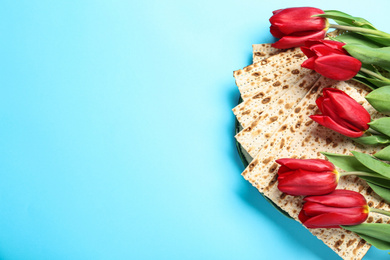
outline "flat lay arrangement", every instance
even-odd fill
[[[238,105],[232,109],[237,119],[236,132],[237,149],[246,168],[242,173],[243,177],[259,190],[262,195],[282,213],[300,222],[315,236],[321,240],[343,259],[362,259],[371,246],[384,250],[390,250],[390,146],[390,119],[387,115],[390,111],[390,34],[380,31],[365,19],[335,10],[323,10],[311,7],[293,7],[274,11],[269,20],[271,34],[278,39],[275,43],[253,44],[253,64],[233,72],[241,96]]]

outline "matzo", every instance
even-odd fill
[[[302,99],[309,90],[320,75],[314,71],[303,68],[300,68],[295,70],[287,72],[284,77],[283,77],[271,86],[265,87],[258,93],[240,104],[233,109],[233,112],[236,116],[238,120],[245,129],[251,125],[252,130],[253,128],[252,124],[261,114],[262,120],[273,117],[279,117],[279,123],[280,119],[284,115]]]
[[[262,147],[269,139],[286,119],[291,112],[298,113],[300,112],[300,108],[296,108],[300,101],[313,86],[314,82],[318,79],[319,75],[315,73],[301,79],[301,83],[298,82],[297,86],[293,86],[289,91],[284,93],[281,98],[275,101],[270,107],[259,111],[264,111],[259,117],[235,136],[237,140],[242,146],[252,157],[256,156],[259,151]]]
[[[269,58],[269,57],[286,51],[287,50],[278,49],[271,46],[271,43],[267,43],[269,44],[254,44],[252,45],[253,53],[253,63],[256,63],[262,60],[263,59]]]
[[[236,80],[236,84],[238,87],[242,97],[244,100],[252,96],[258,92],[263,85],[269,84],[269,82],[281,76],[285,73],[287,68],[294,68],[290,70],[293,70],[299,68],[301,63],[306,59],[305,55],[298,49],[292,49],[285,52],[274,55],[266,59],[261,60],[259,63],[255,63],[244,68],[244,69],[235,71],[234,76]]]

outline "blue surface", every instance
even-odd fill
[[[239,95],[231,72],[251,63],[251,44],[274,41],[268,30],[271,10],[290,6],[287,1],[224,1],[220,0],[176,1],[52,1],[30,1],[1,0],[0,5],[0,174],[0,259],[331,259],[340,258],[297,223],[284,217],[271,207],[250,184],[240,176],[243,168],[235,149],[233,108]],[[356,0],[352,5],[339,1],[325,1],[315,6],[324,9],[338,9],[369,20],[382,30],[390,31],[388,20],[389,1],[375,1],[372,5]],[[388,259],[387,252],[371,249],[365,259]],[[311,6],[313,1],[295,1],[293,6]]]

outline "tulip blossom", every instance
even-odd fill
[[[339,175],[333,164],[328,161],[320,159],[290,159],[287,158],[275,160],[281,166],[278,171],[278,186],[279,190],[289,195],[293,195],[297,196],[302,195],[322,195],[334,191],[338,183]]]
[[[325,13],[321,9],[309,7],[299,7],[293,8],[280,9],[273,12],[273,16],[269,20],[271,24],[270,31],[273,36],[281,39],[272,45],[275,48],[285,49],[294,47],[303,46],[305,41],[311,39],[324,39],[328,26],[327,18],[319,17],[314,17],[312,16]]]
[[[326,195],[318,196],[308,196],[303,199],[305,202],[301,211],[298,217],[301,222],[308,228],[340,228],[340,225],[356,225],[364,222],[367,218],[370,210],[364,197],[358,192],[346,190],[336,190]]]
[[[305,42],[305,46],[301,47],[302,52],[309,58],[301,64],[302,67],[314,70],[320,74],[326,77],[337,80],[343,81],[348,80],[352,78],[360,71],[362,63],[357,59],[349,55],[347,51],[343,49],[344,43],[328,40],[310,40]]]
[[[332,88],[324,88],[322,97],[319,97],[316,101],[317,106],[322,114],[318,115],[311,115],[310,118],[316,122],[326,127],[349,137],[356,138],[362,136],[369,127],[368,123],[370,122],[370,115],[364,107],[358,103],[347,94],[340,90]]]

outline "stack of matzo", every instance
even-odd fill
[[[242,174],[250,183],[292,217],[299,221],[297,217],[302,207],[302,197],[295,197],[284,194],[277,189],[277,174],[278,166],[274,161],[279,158],[325,158],[319,152],[327,152],[343,154],[349,154],[349,150],[373,154],[382,147],[362,146],[335,132],[319,125],[310,119],[310,115],[319,113],[315,101],[325,87],[337,88],[344,91],[360,103],[367,109],[374,119],[380,116],[368,103],[363,97],[368,93],[364,86],[351,82],[341,82],[328,79],[310,70],[301,67],[302,63],[306,58],[299,48],[287,50],[279,50],[273,48],[268,44],[253,45],[253,64],[243,69],[234,72],[235,80],[244,101],[232,110],[243,128],[236,136],[237,140],[245,150],[249,153],[253,160]],[[344,259],[362,259],[371,245],[352,232],[341,229],[310,229],[310,231]],[[356,177],[342,177],[337,188],[357,191],[364,195],[370,207],[390,210],[389,205],[373,192],[365,182]],[[367,222],[390,223],[390,218],[371,212]]]

